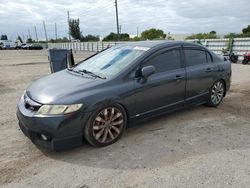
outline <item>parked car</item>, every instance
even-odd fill
[[[21,49],[28,50],[31,44],[22,43],[24,44],[21,45]]]
[[[40,45],[38,44],[24,44],[26,45],[22,45],[21,48],[21,49],[30,50],[40,50],[44,48]]]
[[[15,43],[15,49],[21,49],[21,47],[23,44],[20,40],[16,40]]]
[[[56,151],[81,145],[84,138],[90,144],[97,147],[106,146],[115,142],[119,139],[127,126],[143,119],[152,117],[185,107],[190,106],[204,104],[208,106],[215,107],[219,105],[222,101],[230,87],[231,79],[231,63],[227,61],[200,45],[186,42],[162,41],[148,41],[144,42],[136,42],[112,47],[83,61],[75,67],[63,70],[44,77],[36,81],[27,88],[17,105],[17,115],[21,130],[36,144]]]
[[[249,64],[250,60],[250,52],[248,52],[243,55],[244,59],[242,60],[242,64],[245,64],[243,65],[248,64]]]
[[[31,44],[28,49],[31,50],[40,50],[44,48],[40,45],[38,44]]]

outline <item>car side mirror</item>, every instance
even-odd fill
[[[156,72],[156,70],[154,66],[145,66],[147,67],[143,67],[141,70],[141,76],[145,79],[146,79],[150,76]]]

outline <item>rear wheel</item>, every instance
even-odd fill
[[[225,85],[223,81],[221,80],[217,81],[216,81],[211,88],[209,93],[209,97],[207,105],[213,107],[215,107],[219,105],[222,101],[225,94]]]
[[[90,144],[97,147],[100,147],[109,145],[117,141],[121,136],[124,131],[125,128],[127,123],[127,119],[126,114],[124,110],[120,105],[116,104],[109,106],[101,108],[100,108],[93,113],[85,127],[84,132],[85,138],[88,142]]]

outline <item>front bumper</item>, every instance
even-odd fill
[[[34,144],[53,151],[59,151],[75,147],[82,145],[83,141],[83,132],[85,117],[80,111],[73,113],[65,115],[47,116],[37,116],[35,112],[31,110],[26,108],[24,104],[24,100],[21,98],[18,104],[17,109],[17,117],[19,121],[19,126],[22,131]],[[42,138],[42,134],[49,138],[46,140]]]

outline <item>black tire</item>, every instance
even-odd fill
[[[216,81],[210,89],[209,93],[209,97],[208,101],[206,105],[210,107],[217,107],[222,101],[225,95],[226,89],[224,82],[221,80],[217,80],[219,81]]]
[[[126,113],[124,109],[121,105],[117,104],[111,104],[113,105],[103,106],[94,111],[93,113],[88,120],[87,123],[84,128],[84,136],[88,143],[93,146],[96,147],[103,147],[114,143],[119,140],[123,133],[127,125],[127,117]],[[113,125],[115,122],[116,119],[116,122],[121,122],[120,118],[119,113],[121,113],[122,123],[122,125]],[[118,117],[113,121],[111,121],[112,117],[112,112],[113,108],[117,113],[115,116],[113,112],[113,117]],[[104,116],[105,110],[107,110],[107,114],[108,112],[110,116],[109,119],[111,119],[106,121],[107,117],[108,120],[108,115]],[[105,132],[106,133],[106,137],[110,138],[104,141],[106,142],[102,142],[105,136]],[[105,121],[105,123],[100,121],[99,120],[102,115],[103,118],[101,119]],[[101,123],[97,126],[96,124],[97,122]],[[112,140],[111,133],[114,137]],[[98,127],[97,131],[94,129]],[[117,129],[119,129],[119,134],[117,130]],[[101,136],[99,136],[100,134],[99,133],[101,132]],[[116,126],[120,126],[121,127],[116,127]],[[115,127],[116,129],[113,128]],[[100,139],[102,140],[97,140]]]

